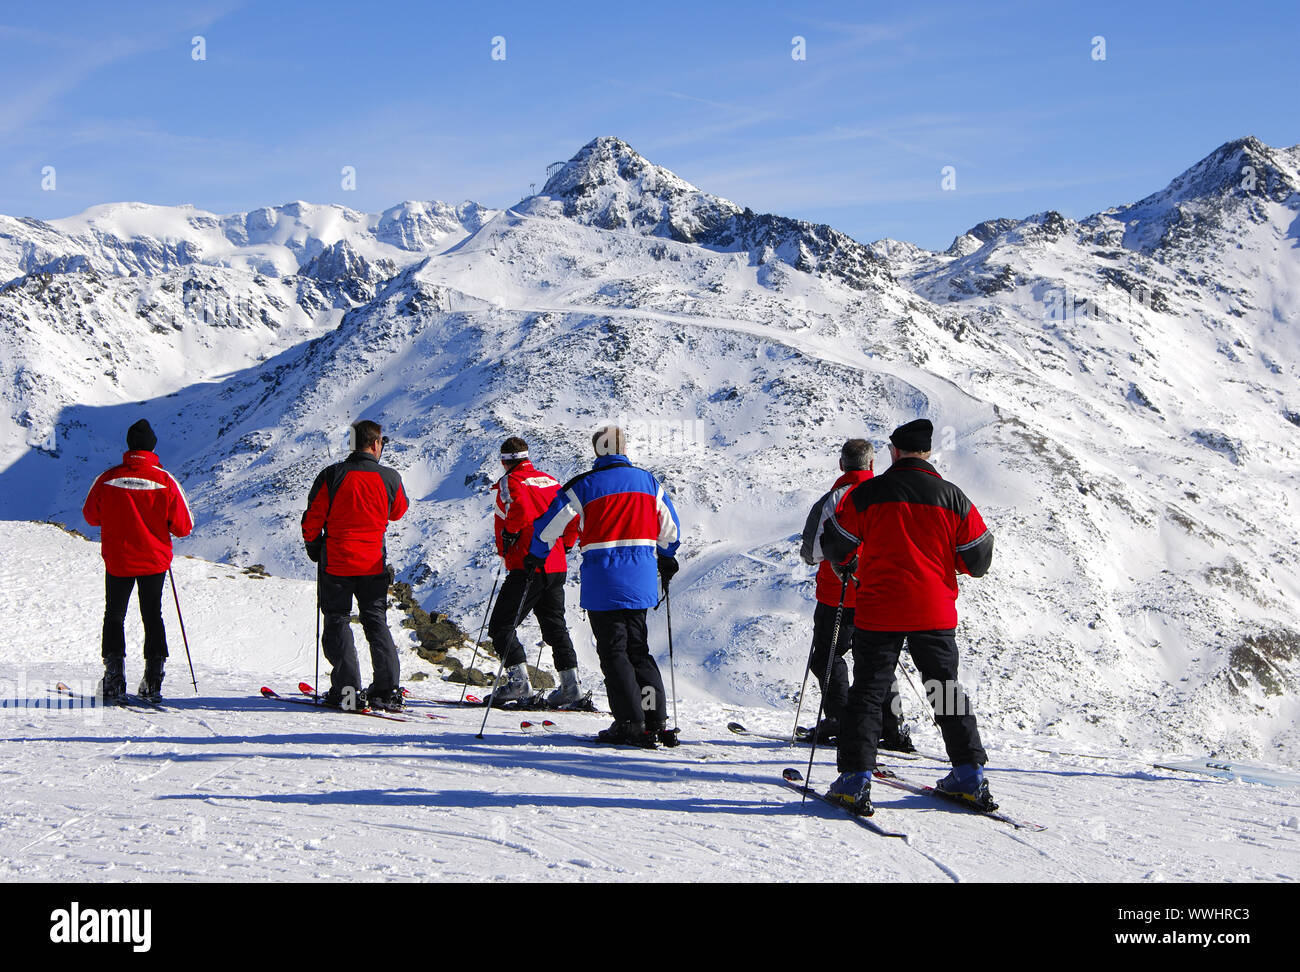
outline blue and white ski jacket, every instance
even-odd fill
[[[650,472],[631,465],[625,456],[615,454],[597,457],[592,470],[575,477],[558,492],[548,509],[535,522],[530,552],[544,559],[572,521],[578,520],[578,542],[582,551],[580,606],[591,611],[652,608],[658,601],[657,555],[674,556],[680,544],[680,524],[674,506],[658,481]]]

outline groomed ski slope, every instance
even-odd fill
[[[992,789],[1008,812],[1050,827],[1031,835],[925,798],[877,786],[880,823],[912,834],[911,845],[873,835],[830,807],[800,801],[779,779],[784,765],[806,766],[807,749],[733,736],[724,727],[731,719],[765,731],[788,731],[790,713],[691,699],[680,706],[684,746],[652,752],[592,747],[578,739],[605,725],[604,716],[554,713],[551,734],[523,733],[517,714],[492,712],[483,741],[474,739],[483,710],[439,709],[447,721],[387,722],[261,700],[261,684],[287,694],[314,669],[312,584],[275,578],[257,579],[239,569],[181,557],[174,565],[200,689],[191,689],[178,627],[169,603],[169,711],[45,709],[56,681],[90,691],[96,677],[103,581],[97,546],[48,525],[0,521],[0,623],[8,634],[0,726],[0,775],[6,798],[0,814],[0,879],[11,881],[257,880],[990,881],[1267,881],[1300,879],[1300,790],[1218,781],[1151,768],[1152,761],[1182,755],[1132,750],[1098,759],[1035,752],[1030,738],[990,735]],[[409,687],[423,697],[456,695],[415,652],[395,610],[390,615]],[[569,613],[585,674],[595,672],[590,640],[572,595]],[[931,783],[943,768],[925,760],[893,764],[908,779]],[[132,689],[140,674],[138,619],[129,619],[128,681]],[[832,750],[819,753],[812,781],[823,788],[834,775]],[[932,728],[920,728],[923,749],[941,746]],[[652,636],[662,643],[662,619],[652,613]],[[525,644],[536,644],[535,629],[524,627]]]

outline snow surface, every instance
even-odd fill
[[[255,880],[866,881],[1293,881],[1300,877],[1299,791],[1156,770],[1145,754],[1129,750],[1094,758],[1037,752],[1031,737],[989,731],[991,785],[1007,812],[1049,826],[1044,833],[1025,833],[925,798],[877,786],[878,822],[911,833],[911,845],[872,835],[832,807],[805,805],[779,781],[784,765],[805,766],[808,750],[728,734],[730,719],[767,731],[788,732],[790,713],[687,698],[680,701],[684,746],[652,752],[594,748],[578,739],[605,725],[598,714],[557,714],[551,735],[532,735],[517,729],[518,716],[493,712],[483,741],[474,739],[483,710],[439,709],[447,721],[405,724],[264,701],[256,693],[263,683],[285,692],[313,673],[312,585],[302,581],[254,578],[227,565],[179,556],[174,564],[200,691],[192,691],[171,606],[168,711],[48,709],[49,691],[60,680],[88,689],[96,677],[102,568],[97,546],[48,524],[0,522],[0,626],[13,633],[0,713],[0,771],[7,799],[0,820],[0,879],[11,881]],[[446,697],[458,687],[410,675],[431,669],[411,651],[411,635],[389,616],[402,653],[404,677],[417,694]],[[902,775],[925,783],[942,773],[938,762],[897,762]],[[139,678],[138,620],[128,626],[128,677]],[[833,752],[821,749],[813,777],[821,785],[833,778]],[[580,620],[571,616],[585,671],[594,671]],[[939,747],[937,733],[923,726],[918,735],[924,749]],[[652,637],[662,646],[661,619],[652,613]]]

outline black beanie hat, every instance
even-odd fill
[[[931,451],[933,428],[931,421],[927,419],[917,419],[896,428],[890,436],[891,443],[901,452],[927,452]]]
[[[127,446],[129,451],[153,451],[157,443],[157,437],[146,419],[141,419],[131,425],[127,432]]]

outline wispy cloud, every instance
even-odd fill
[[[74,33],[59,34],[22,27],[0,25],[0,36],[19,42],[53,49],[53,55],[41,69],[38,77],[24,78],[25,83],[12,86],[0,104],[0,137],[19,131],[46,113],[55,102],[77,89],[97,72],[114,64],[175,44],[178,30],[183,31],[203,29],[237,9],[238,3],[160,15],[161,22],[147,33],[125,37],[81,36]]]

